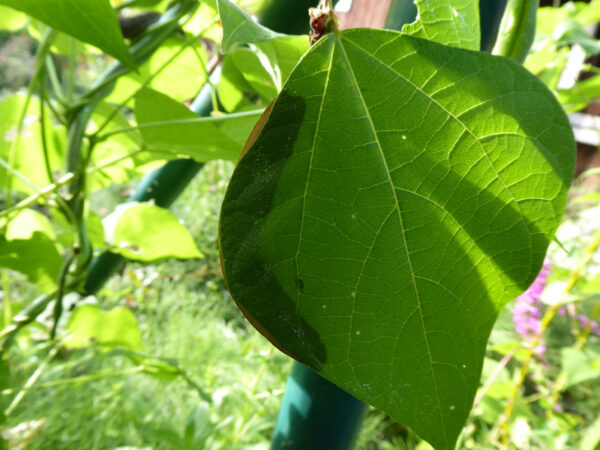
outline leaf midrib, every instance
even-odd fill
[[[416,279],[410,255],[402,213],[400,208],[399,201],[388,164],[386,159],[373,121],[368,107],[360,91],[358,81],[345,49],[342,37],[336,36],[336,45],[332,51],[332,56],[338,46],[340,48],[353,81],[354,87],[358,97],[363,107],[376,143],[385,171],[386,176],[393,196],[400,226],[406,257],[411,277],[411,281],[417,299],[417,303],[424,340],[431,369],[432,378],[434,386],[441,426],[444,438],[444,442],[448,442],[446,427],[442,415],[442,408],[432,355],[431,349],[426,330],[420,294],[416,284]],[[396,342],[396,348],[399,341],[399,336]],[[361,51],[365,52],[361,47]]]

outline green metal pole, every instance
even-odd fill
[[[354,447],[361,425],[366,413],[366,404],[347,393],[332,383],[323,378],[311,369],[301,363],[295,362],[287,383],[272,442],[271,449],[310,450],[317,449],[338,450],[346,450]]]
[[[491,52],[494,46],[504,12],[507,4],[507,0],[480,0],[480,24],[482,32],[481,35],[481,51]]]

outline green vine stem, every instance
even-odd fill
[[[51,349],[46,357],[34,372],[29,378],[25,384],[18,393],[4,412],[4,416],[10,416],[14,410],[19,404],[23,399],[30,388],[32,387],[42,374],[45,369],[52,360],[57,354],[59,350],[58,344]]]
[[[4,159],[0,157],[0,165],[7,171],[7,175],[14,176],[16,177],[35,191],[39,192],[41,190],[37,186],[24,175],[19,171],[14,168],[14,164],[12,165]]]
[[[66,258],[61,268],[59,277],[58,288],[56,295],[53,312],[53,322],[50,333],[50,340],[54,340],[56,336],[57,327],[63,312],[63,299],[65,292],[67,276],[77,254],[73,249],[70,254]]]
[[[56,36],[56,32],[51,29],[47,29],[44,33],[41,41],[36,53],[34,73],[28,87],[27,96],[20,115],[15,137],[11,144],[7,165],[12,169],[14,167],[18,150],[27,112],[34,90],[40,79],[45,59]],[[5,208],[10,208],[12,205],[12,176],[7,176],[4,187],[5,195]]]
[[[44,159],[44,165],[49,182],[53,182],[53,174],[52,170],[47,142],[46,129],[46,115],[44,97],[45,99],[44,72],[43,70],[41,74],[40,91],[40,101],[39,99],[40,108],[39,112],[40,116],[40,133],[41,143]]]
[[[182,46],[141,84],[138,90],[147,87],[157,76],[186,50],[188,46],[195,42],[205,34],[217,21],[216,19],[203,29],[196,35],[191,37],[184,42]],[[134,98],[138,91],[134,91],[117,106],[108,116],[104,121],[90,137],[92,141],[96,140],[98,136],[102,131],[127,104]]]
[[[0,212],[0,218],[5,217],[20,209],[26,208],[34,204],[43,198],[55,193],[62,187],[72,182],[75,178],[75,173],[67,173],[55,182],[41,189],[35,194],[30,195],[9,209],[4,210]],[[96,167],[88,168],[85,174],[89,175],[103,170],[146,150],[143,149],[139,149],[134,151]]]
[[[137,366],[130,369],[119,371],[105,371],[89,375],[85,375],[77,377],[52,381],[35,385],[25,386],[18,390],[14,389],[6,389],[0,392],[0,395],[12,395],[17,392],[36,390],[67,385],[82,384],[109,378],[120,377],[134,374],[146,371],[146,366]]]
[[[142,38],[131,47],[131,53],[134,60],[138,65],[142,63],[153,54],[156,49],[174,32],[181,26],[180,21],[183,17],[188,16],[186,21],[190,19],[198,6],[199,2],[195,0],[186,0],[181,2],[177,2],[164,13],[159,20],[150,26],[147,30],[148,34]],[[91,89],[82,96],[80,100],[80,104],[72,105],[76,108],[96,98],[101,98],[107,95],[106,90],[121,76],[131,71],[131,69],[119,62],[114,62],[98,79]]]
[[[202,117],[154,122],[148,122],[129,127],[122,128],[108,132],[96,138],[95,142],[97,143],[101,142],[114,135],[142,129],[153,128],[157,128],[165,126],[190,124],[201,123],[218,123],[241,118],[250,117],[260,117],[264,112],[264,108],[254,110],[228,114],[224,114],[208,117]]]
[[[11,207],[0,212],[0,218],[7,216],[18,210],[31,206],[41,199],[57,191],[61,187],[66,185],[73,181],[75,174],[71,173],[67,173],[55,182],[39,190],[36,194],[32,194]]]
[[[508,447],[509,437],[509,427],[510,421],[516,400],[526,378],[529,370],[529,366],[534,356],[534,350],[538,345],[545,331],[554,317],[563,304],[559,302],[547,310],[542,319],[540,328],[532,340],[526,354],[520,373],[519,378],[509,398],[503,414],[500,420],[500,425],[503,445]],[[570,275],[566,286],[563,292],[565,296],[570,293],[579,279],[582,272],[590,261],[600,245],[600,230],[599,228],[593,238],[591,243],[586,250],[578,266]]]

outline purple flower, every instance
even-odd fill
[[[536,334],[540,333],[541,329],[541,316],[542,318],[541,308],[543,305],[540,299],[541,294],[545,287],[551,268],[550,262],[547,259],[544,263],[540,272],[528,290],[524,292],[521,296],[517,298],[515,305],[512,311],[513,315],[513,320],[516,332],[522,336],[527,340],[532,340]],[[546,349],[544,345],[540,344],[533,350],[538,357],[542,357]]]

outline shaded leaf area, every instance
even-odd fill
[[[227,52],[237,45],[249,43],[258,43],[272,39],[282,35],[271,30],[257,23],[243,10],[228,0],[218,0],[218,10],[223,29],[223,37],[221,45],[224,52]]]
[[[478,385],[487,338],[501,308],[527,288],[539,270],[563,211],[574,165],[574,141],[565,115],[549,91],[528,72],[511,60],[445,46],[388,31],[349,30],[318,42],[293,71],[260,134],[235,169],[222,209],[220,232],[224,272],[232,295],[255,326],[280,348],[360,399],[382,409],[440,449],[452,448],[468,415]]]
[[[427,0],[415,0],[418,10],[417,20],[413,23],[405,25],[401,30],[406,34],[440,43],[446,45],[473,50],[480,50],[480,29],[479,4],[470,0],[447,0],[431,2]]]
[[[166,209],[145,203],[141,203],[126,208],[119,218],[114,228],[113,243],[114,247],[111,251],[129,259],[146,262],[150,262],[168,258],[178,258],[182,259],[202,257],[189,231],[179,223],[176,217]]]
[[[2,4],[23,12],[45,23],[53,28],[99,48],[108,54],[118,59],[130,68],[136,67],[124,41],[114,12],[108,0],[0,0],[0,4]]]

